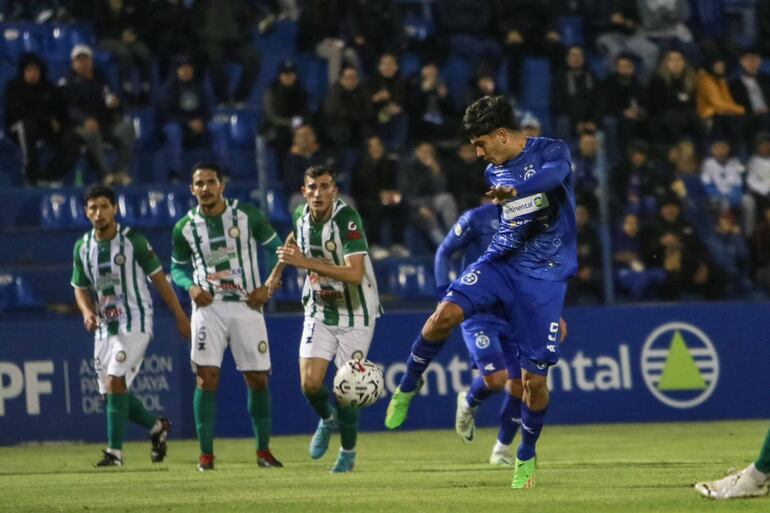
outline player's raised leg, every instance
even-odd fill
[[[422,376],[435,356],[439,354],[454,327],[460,324],[464,318],[463,309],[455,303],[443,300],[426,322],[422,329],[420,334],[412,345],[412,349],[406,363],[406,370],[399,385],[393,395],[387,409],[385,424],[388,429],[395,429],[401,426],[406,419],[411,401],[418,391]]]

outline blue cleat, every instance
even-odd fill
[[[356,454],[355,451],[347,452],[340,450],[337,460],[335,464],[330,471],[332,473],[339,473],[352,472],[354,468],[355,464],[355,458]]]
[[[312,459],[320,459],[327,451],[331,434],[337,430],[336,411],[333,411],[331,419],[325,420],[319,420],[317,428],[310,442],[309,449],[309,453]]]

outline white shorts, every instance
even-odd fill
[[[352,358],[366,358],[372,339],[374,331],[374,326],[353,328],[347,327],[327,326],[320,320],[310,317],[305,317],[303,332],[301,337],[299,354],[300,358],[321,358],[331,362],[333,359],[337,368]]]
[[[97,376],[97,380],[100,394],[107,394],[107,380],[109,375],[125,378],[126,385],[128,389],[138,373],[145,354],[146,349],[152,337],[147,333],[131,334],[112,335],[105,338],[95,339],[94,352],[94,366]]]
[[[206,366],[221,367],[225,349],[230,346],[237,370],[241,372],[254,371],[269,371],[271,366],[268,338],[263,314],[250,308],[243,302],[215,302],[210,305],[193,309],[191,320],[192,341],[191,348],[191,360],[194,366]]]

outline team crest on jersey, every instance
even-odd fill
[[[462,226],[458,223],[457,222],[454,226],[454,232],[457,237],[461,236],[462,232]]]
[[[264,341],[260,341],[258,345],[258,350],[261,354],[265,354],[267,352],[268,348],[267,342],[263,340]]]
[[[524,180],[529,179],[536,174],[536,172],[533,164],[529,164],[524,167]]]
[[[337,247],[336,243],[332,240],[330,240],[326,242],[324,246],[325,246],[326,250],[332,252],[336,251]]]
[[[354,352],[353,353],[351,356],[352,359],[363,359],[363,352],[359,350]]]
[[[357,225],[354,221],[350,221],[347,226],[348,230],[352,231],[357,230]]]
[[[490,340],[488,336],[487,336],[482,332],[481,332],[476,336],[475,341],[475,345],[480,349],[484,349],[490,346]]]
[[[124,265],[126,261],[126,258],[124,254],[120,253],[116,254],[113,260],[113,262],[117,265]]]
[[[239,228],[235,226],[233,226],[228,230],[228,234],[233,238],[237,238],[239,237],[241,232]]]
[[[466,285],[472,285],[476,284],[478,280],[478,276],[477,271],[470,271],[462,276],[461,278],[461,282]]]
[[[126,359],[127,357],[126,352],[122,351],[120,351],[116,354],[115,359],[118,363],[123,363]]]

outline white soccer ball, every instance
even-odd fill
[[[334,379],[334,392],[339,406],[366,407],[375,403],[383,394],[385,389],[384,382],[384,377],[381,371],[375,364],[368,360],[353,359],[346,362],[338,369]]]

